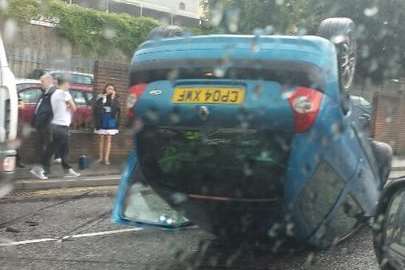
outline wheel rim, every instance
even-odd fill
[[[357,47],[353,44],[344,43],[341,45],[340,68],[340,74],[342,87],[345,89],[349,89],[351,86],[354,79],[355,70],[356,62],[356,54],[355,47]]]

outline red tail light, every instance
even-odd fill
[[[303,87],[298,87],[288,99],[290,105],[293,111],[294,115],[295,132],[299,133],[303,133],[310,129],[314,123],[319,113],[321,102],[324,95],[319,91],[314,89]]]
[[[131,126],[134,119],[135,114],[134,116],[133,108],[140,97],[146,89],[147,88],[147,84],[143,83],[142,84],[138,84],[131,87],[128,89],[129,94],[127,98],[127,105],[128,111],[127,109],[128,124],[126,125]]]
[[[143,93],[146,90],[147,84],[143,83],[142,84],[138,84],[131,87],[130,88],[128,91],[129,93],[127,101],[127,106],[128,108],[132,108],[135,104],[139,98]]]

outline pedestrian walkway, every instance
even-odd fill
[[[102,164],[97,164],[95,163],[91,164],[89,168],[84,170],[78,170],[78,164],[72,164],[74,169],[82,175],[79,178],[95,176],[101,176],[116,175],[120,174],[122,167],[125,164],[122,162],[116,162],[118,163],[113,163],[109,166]],[[30,172],[33,165],[26,165],[26,168],[20,169],[22,168],[17,168],[15,175],[15,179],[20,180],[24,179],[25,180],[31,180],[36,179]],[[60,164],[53,164],[51,168],[51,172],[48,179],[64,179],[64,173],[62,168]],[[66,179],[72,179],[71,177]]]

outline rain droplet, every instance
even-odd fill
[[[223,5],[219,0],[215,6],[212,11],[211,24],[214,26],[218,26],[221,22],[223,18],[223,13],[224,9]]]
[[[374,16],[378,14],[379,10],[377,6],[373,6],[375,7],[366,8],[364,11],[364,15],[369,16],[367,17],[371,17]]]
[[[219,78],[221,78],[225,76],[225,68],[221,67],[216,67],[214,70],[214,75]]]
[[[239,9],[232,9],[231,11],[230,9],[227,13],[226,19],[228,28],[231,33],[234,33],[238,31],[238,26],[240,13]]]
[[[276,0],[276,4],[280,6],[284,4],[284,0]]]
[[[186,201],[187,201],[187,196],[185,194],[181,193],[176,193],[172,195],[172,199],[174,204],[180,204]]]
[[[5,22],[4,29],[4,39],[10,42],[14,40],[15,36],[17,33],[17,24],[15,20],[9,19]]]
[[[5,184],[7,185],[0,186],[0,198],[1,198],[5,196],[10,193],[13,189],[13,186],[10,184]]]
[[[0,10],[6,10],[8,7],[8,1],[6,0],[0,0]]]
[[[103,32],[103,34],[104,38],[108,39],[112,39],[116,37],[116,31],[114,29],[110,28],[105,28]]]

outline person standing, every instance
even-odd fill
[[[46,168],[49,168],[52,157],[55,153],[59,153],[61,160],[61,164],[66,176],[71,177],[77,177],[81,175],[77,172],[67,163],[67,157],[69,150],[69,130],[72,120],[72,115],[76,110],[77,108],[69,91],[70,85],[66,79],[62,78],[58,78],[58,88],[51,97],[51,104],[53,112],[53,118],[50,127],[52,135],[52,139],[46,153],[46,160],[45,164]]]
[[[37,130],[37,136],[38,140],[36,144],[37,147],[36,152],[40,159],[38,163],[42,166],[34,166],[30,172],[36,177],[43,180],[48,179],[47,175],[49,172],[49,168],[47,168],[47,158],[46,154],[50,144],[51,140],[50,123],[53,117],[53,113],[51,103],[51,98],[56,90],[53,77],[48,73],[41,76],[40,81],[43,87],[44,92],[38,101],[35,108],[33,120],[31,125]]]
[[[113,136],[119,133],[120,111],[120,106],[118,98],[116,92],[115,86],[111,84],[107,84],[104,88],[103,93],[97,97],[93,109],[94,118],[95,126],[95,134],[98,134],[100,138],[99,147],[99,158],[97,162],[103,162],[103,160],[106,165],[110,165],[110,159],[112,136]]]

